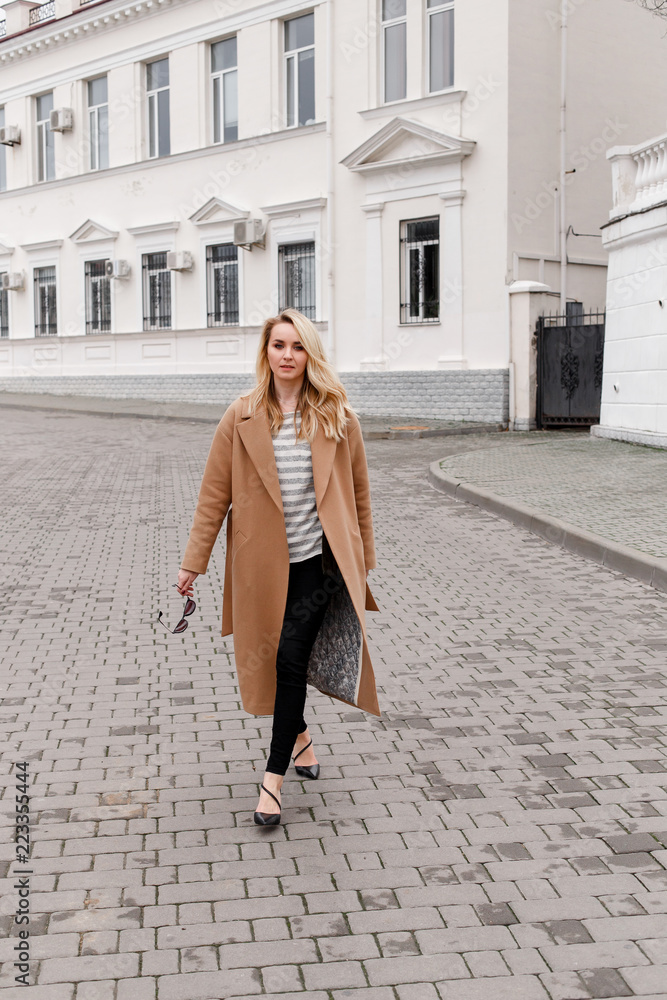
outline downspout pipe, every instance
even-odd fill
[[[560,54],[561,58],[560,103],[560,197],[559,201],[560,213],[559,227],[560,231],[560,312],[566,314],[567,290],[567,236],[566,213],[566,158],[567,146],[566,141],[567,133],[566,106],[567,84],[567,24],[569,0],[561,0]]]
[[[334,37],[334,0],[327,0],[326,8],[327,52],[326,83],[326,149],[327,171],[326,213],[327,247],[324,257],[326,264],[327,286],[328,333],[327,340],[329,361],[336,369],[335,316],[335,238],[334,205],[335,172],[334,121],[334,60],[335,56]]]

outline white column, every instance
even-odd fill
[[[535,333],[538,316],[547,310],[549,305],[550,286],[536,281],[513,281],[508,287],[510,303],[510,352],[509,365],[512,378],[509,421],[510,430],[523,431],[536,429],[537,347]]]
[[[387,366],[387,360],[383,354],[383,286],[382,263],[382,231],[381,218],[384,202],[361,206],[366,216],[366,342],[367,354],[360,361],[360,370],[384,370]]]
[[[462,214],[462,204],[464,192],[460,190],[452,192],[441,192],[440,197],[444,203],[444,216],[441,237],[441,273],[440,284],[441,306],[441,320],[449,351],[437,358],[439,368],[459,369],[468,367],[464,349],[463,302]]]

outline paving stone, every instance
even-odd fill
[[[647,994],[655,994],[659,997],[665,995],[665,987],[667,968],[664,964],[660,966],[623,967],[620,973],[623,979],[634,993],[643,996]]]
[[[550,476],[566,454],[578,479],[566,500],[602,529],[644,545],[666,537],[660,518],[630,517],[587,487],[599,454],[624,484],[623,497],[646,496],[647,477],[656,475],[653,452],[618,443],[598,449],[579,435],[466,436],[465,444],[449,439],[367,441],[378,561],[368,580],[381,610],[366,617],[382,715],[373,718],[309,689],[307,710],[323,769],[316,787],[287,779],[285,824],[259,832],[251,818],[270,737],[270,718],[244,714],[238,698],[231,638],[219,638],[225,540],[223,531],[205,575],[197,580],[198,607],[187,633],[173,638],[154,630],[155,602],[169,601],[167,581],[174,578],[212,433],[205,424],[120,420],[64,412],[54,416],[5,408],[2,427],[23,449],[20,463],[9,449],[3,469],[6,496],[2,551],[17,564],[32,554],[8,600],[16,631],[8,634],[7,709],[12,743],[31,762],[40,839],[35,841],[33,957],[41,963],[33,1000],[92,1000],[115,988],[115,1000],[231,1000],[264,992],[285,998],[380,1000],[571,1000],[632,995],[663,1000],[662,951],[667,913],[667,823],[664,599],[654,590],[557,548],[509,522],[434,491],[425,479],[428,462],[467,452],[480,463],[510,449]],[[545,492],[525,474],[520,489]],[[77,585],[63,585],[62,565]]]
[[[450,953],[426,956],[371,959],[363,963],[371,985],[396,985],[422,981],[437,982],[444,979],[460,979],[468,977],[469,973],[460,955]]]
[[[557,971],[592,969],[599,967],[620,968],[648,964],[648,960],[634,943],[623,941],[623,942],[545,946],[539,950],[551,968]]]
[[[360,962],[346,961],[329,962],[315,965],[302,965],[302,972],[307,991],[319,989],[332,990],[336,988],[361,987],[366,986],[366,978]]]
[[[497,903],[495,904],[480,904],[474,907],[475,911],[483,924],[490,925],[508,925],[516,923],[517,919],[509,906],[504,903]]]
[[[633,996],[632,992],[616,969],[608,969],[582,970],[579,974],[582,980],[594,998],[604,998],[620,996]]]
[[[626,835],[607,837],[603,838],[610,849],[616,854],[633,854],[637,852],[648,852],[660,849],[661,845],[654,837],[647,833],[640,833]]]
[[[103,955],[72,957],[65,959],[51,959],[41,962],[39,970],[39,984],[78,982],[84,980],[118,979],[137,975],[139,970],[139,960],[137,955],[129,954]]]
[[[558,944],[564,944],[587,943],[592,941],[593,939],[586,927],[580,921],[572,920],[563,920],[559,921],[546,921],[544,926]]]
[[[205,972],[159,976],[157,980],[157,1000],[201,1000],[205,997],[215,997],[219,994],[229,999],[232,991],[239,996],[255,995],[262,992],[261,977],[258,969],[238,969],[213,972]]]
[[[456,981],[455,994],[450,983],[440,983],[438,986],[442,1000],[452,1000],[453,995],[458,1000],[489,1000],[489,996],[496,1000],[549,1000],[549,995],[537,977],[527,976],[510,976],[502,977],[483,978],[466,981]]]

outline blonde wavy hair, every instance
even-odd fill
[[[349,403],[345,389],[327,358],[319,333],[310,320],[296,309],[288,308],[265,322],[260,339],[256,364],[257,385],[242,397],[249,399],[252,413],[264,405],[268,416],[271,433],[274,437],[282,426],[284,420],[281,406],[276,395],[274,377],[268,358],[268,347],[272,330],[279,323],[291,323],[307,356],[302,386],[296,405],[301,412],[301,424],[298,439],[313,442],[320,424],[323,428],[325,437],[340,441],[345,437],[345,429],[350,420],[348,413],[356,413]],[[296,428],[296,412],[293,420]]]

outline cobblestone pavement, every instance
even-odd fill
[[[169,594],[185,543],[212,428],[206,425],[12,411],[3,416],[5,627],[3,730],[5,864],[13,860],[14,761],[28,761],[32,796],[31,1000],[213,1000],[261,994],[291,1000],[560,1000],[667,996],[667,774],[665,769],[667,596],[555,547],[495,516],[435,492],[426,481],[427,464],[458,448],[488,447],[488,439],[368,442],[379,564],[369,579],[381,611],[367,616],[383,716],[378,720],[311,691],[306,709],[323,772],[317,783],[288,774],[283,791],[283,826],[261,829],[251,822],[269,741],[271,717],[247,716],[238,705],[230,638],[219,637],[224,556],[222,537],[207,573],[196,585],[198,607],[184,636],[168,636],[153,625],[158,607],[175,617],[183,603]],[[23,995],[14,983],[14,863],[2,887],[1,987],[7,1000]]]
[[[667,454],[665,450],[591,437],[588,433],[542,432],[506,435],[499,441],[504,447],[493,446],[468,454],[460,454],[446,459],[441,465],[443,471],[467,484],[486,489],[505,499],[515,500],[581,528],[652,556],[667,558]]]

